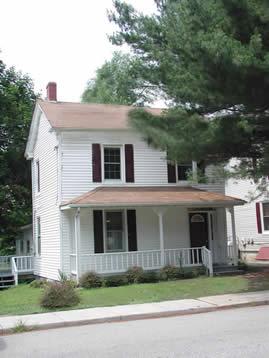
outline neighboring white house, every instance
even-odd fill
[[[34,272],[37,276],[53,279],[58,279],[58,269],[78,279],[83,272],[94,271],[104,274],[122,272],[132,266],[141,266],[145,269],[157,269],[167,264],[190,266],[204,265],[212,272],[211,260],[216,264],[227,264],[226,210],[229,210],[233,222],[233,206],[245,204],[242,200],[224,195],[225,189],[224,182],[193,187],[186,181],[186,173],[190,166],[195,170],[196,163],[177,165],[167,162],[166,153],[152,148],[144,141],[141,135],[128,126],[128,113],[132,107],[113,105],[70,103],[57,101],[56,83],[49,83],[47,87],[47,101],[39,100],[36,104],[26,150],[26,157],[32,164],[33,212],[33,226],[35,249]],[[157,109],[147,109],[153,113],[162,113]],[[235,228],[233,224],[233,237],[235,242]],[[236,264],[236,248],[233,255]],[[210,176],[210,168],[206,168],[207,172]]]
[[[33,255],[34,251],[33,240],[32,224],[31,224],[20,227],[20,228],[17,239],[16,240],[16,256],[22,256]]]
[[[251,180],[245,180],[230,179],[226,181],[225,194],[238,197],[248,202],[248,203],[243,206],[235,208],[235,218],[237,239],[239,244],[242,259],[248,262],[255,262],[258,253],[261,247],[265,246],[269,247],[269,199],[268,195],[261,195],[257,188],[257,183],[255,183]],[[228,238],[232,236],[231,224],[228,218],[227,223]],[[266,256],[262,257],[263,260],[269,259],[268,251]]]

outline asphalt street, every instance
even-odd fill
[[[92,325],[30,332],[0,337],[0,358],[32,357],[36,358],[43,357],[74,357],[79,358],[118,357],[155,357],[184,357],[188,358],[195,357],[210,357],[215,358],[230,357],[243,358],[253,357],[258,358],[269,357],[269,306],[235,309],[193,315],[125,322]]]

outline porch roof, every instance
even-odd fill
[[[170,186],[154,187],[126,187],[99,187],[60,205],[64,209],[75,207],[123,207],[156,206],[191,206],[208,207],[213,206],[224,207],[228,207],[245,204],[245,201],[240,199],[213,192],[206,191],[191,187]]]

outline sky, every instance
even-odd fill
[[[106,36],[111,33],[117,28],[107,19],[107,9],[113,9],[112,0],[1,0],[0,33],[0,58],[8,67],[13,66],[18,70],[28,74],[33,80],[35,84],[35,90],[45,97],[46,93],[46,86],[49,81],[57,82],[58,100],[63,101],[79,101],[88,79],[93,78],[98,67],[111,58],[113,52],[121,48],[112,45]],[[137,9],[146,13],[152,13],[155,9],[154,0],[125,0]]]

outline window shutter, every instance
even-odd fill
[[[168,182],[169,183],[176,183],[176,168],[175,164],[169,163],[168,161],[167,166]]]
[[[136,211],[134,210],[127,210],[127,218],[128,236],[128,250],[131,251],[137,251],[137,238],[136,219]]]
[[[131,144],[126,144],[125,147],[125,168],[126,178],[126,182],[134,182],[134,156],[133,145]]]
[[[260,203],[258,201],[256,204],[256,214],[257,226],[257,230],[259,234],[262,233],[261,217],[260,207]]]
[[[100,144],[92,144],[92,178],[93,182],[101,182],[101,176],[102,178],[101,171],[101,148]]]
[[[94,227],[94,252],[97,253],[103,253],[104,251],[103,232],[103,214],[101,210],[95,210],[93,211]]]

